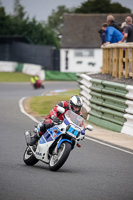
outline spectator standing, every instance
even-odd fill
[[[122,35],[124,35],[126,26],[127,26],[126,22],[123,22],[121,25],[122,31]]]
[[[98,32],[100,36],[101,40],[101,43],[104,44],[105,42],[105,31],[101,29],[98,31]]]
[[[128,16],[125,18],[125,21],[127,25],[124,31],[125,32],[121,41],[119,42],[125,42],[123,41],[129,42],[133,42],[133,23],[132,25],[133,20],[132,17]],[[132,56],[132,51],[133,50],[129,49],[128,54],[129,56],[129,60]],[[130,61],[129,64],[129,72],[132,72],[132,65]],[[122,56],[125,57],[125,56],[126,55]]]
[[[118,25],[116,23],[114,20],[114,19],[113,15],[108,15],[106,20],[108,25],[109,26],[113,27],[120,31],[121,32],[124,30]]]
[[[123,37],[121,41],[122,42],[124,42],[126,39],[126,42],[133,42],[133,23],[132,25],[133,20],[132,17],[128,16],[127,16],[125,20],[125,21],[127,25],[125,28]]]
[[[116,43],[122,40],[123,36],[121,32],[116,29],[116,28],[110,26],[109,27],[107,23],[104,23],[102,26],[102,30],[104,30],[106,35],[104,46],[105,45],[112,43]]]
[[[121,25],[122,30],[123,28],[122,35],[124,35],[126,26],[127,26],[126,22],[123,22]],[[125,48],[123,48],[123,58],[125,58]],[[123,68],[125,71],[125,62],[123,62]]]

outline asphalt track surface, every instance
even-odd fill
[[[33,167],[25,165],[23,161],[23,154],[26,147],[24,136],[24,131],[31,129],[37,124],[28,117],[20,112],[19,101],[22,97],[40,95],[43,93],[47,93],[52,90],[61,89],[78,88],[77,83],[71,82],[46,82],[45,86],[45,90],[35,90],[27,83],[22,83],[14,84],[16,83],[6,84],[7,83],[0,84],[0,200],[45,200],[61,200],[59,199],[68,200],[133,200],[133,155],[109,147],[87,139],[82,143],[82,147],[74,149],[71,153],[68,159],[61,169],[57,172],[51,172],[46,164],[39,162]]]

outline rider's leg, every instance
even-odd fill
[[[41,122],[38,126],[33,137],[32,137],[30,142],[29,145],[31,145],[31,146],[35,144],[39,139],[47,130],[48,129],[52,127],[53,125],[49,123],[47,123]]]

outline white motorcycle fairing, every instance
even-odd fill
[[[24,154],[23,158],[24,162],[28,165],[32,165],[36,164],[39,160],[45,163],[49,164],[49,168],[53,171],[57,171],[64,164],[68,157],[72,149],[74,149],[81,140],[84,139],[85,130],[88,129],[88,130],[92,130],[91,126],[86,127],[88,128],[83,128],[82,123],[83,125],[83,118],[70,110],[65,113],[64,117],[65,117],[64,121],[59,124],[56,125],[46,131],[41,137],[35,145],[31,146],[29,146],[27,141],[27,147]],[[27,140],[28,131],[25,132],[26,142]],[[32,137],[31,134],[30,137]]]
[[[46,163],[49,163],[49,149],[50,147],[58,136],[63,133],[57,128],[59,127],[53,127],[49,129],[48,129],[41,137],[38,142],[37,148],[35,152],[34,153],[34,154],[37,159],[42,161]],[[57,132],[59,133],[56,133]]]

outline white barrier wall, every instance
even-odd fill
[[[41,66],[40,65],[30,64],[26,64],[26,62],[23,66],[23,68],[22,72],[26,74],[33,75],[31,76],[38,75],[41,80],[44,80],[45,79],[44,74],[44,70],[41,70]]]
[[[43,68],[39,65],[32,64],[28,64],[24,63],[26,64],[22,64],[22,69],[20,70],[21,72],[32,76],[34,75],[38,75],[40,79],[41,80],[45,80],[45,71],[40,68]],[[15,72],[17,68],[18,64],[17,62],[12,62],[0,61],[0,72]]]
[[[0,61],[0,72],[14,72],[15,71],[18,64],[17,62],[10,62],[6,61],[8,62],[4,61]]]
[[[102,63],[102,49],[92,49],[94,48],[88,49],[62,49],[64,48],[60,49],[60,71],[63,72],[87,72],[94,73],[99,72],[101,71]]]
[[[83,101],[83,107],[86,111],[85,114],[87,115],[87,119],[93,123],[108,129],[126,134],[132,135],[133,137],[133,86],[117,83],[96,79],[94,79],[90,77],[86,74],[80,74],[78,79],[80,90],[80,94]]]

